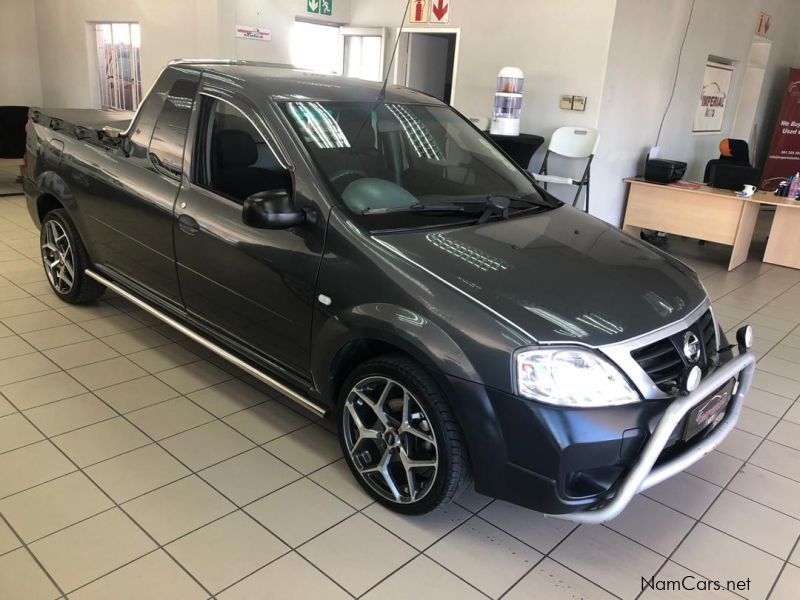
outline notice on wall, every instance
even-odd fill
[[[450,0],[431,0],[430,16],[429,23],[440,24],[447,24],[450,20]]]
[[[703,84],[700,92],[699,103],[695,115],[692,133],[721,133],[725,109],[727,104],[729,90],[733,72],[731,67],[712,63],[708,63],[705,68]]]
[[[271,41],[271,31],[272,30],[254,26],[240,25],[235,25],[235,37],[263,41]]]
[[[428,23],[428,0],[412,0],[409,9],[409,22],[417,24],[422,23]]]
[[[784,180],[800,171],[800,69],[790,69],[784,96],[777,119],[776,127],[762,173],[762,179],[760,188],[769,191],[774,191],[779,185]]]
[[[325,16],[332,16],[332,6],[333,0],[306,0],[306,9],[308,13],[319,14]]]

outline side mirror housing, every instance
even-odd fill
[[[278,189],[255,193],[247,198],[243,203],[242,217],[243,223],[252,227],[264,229],[284,229],[300,225],[306,222],[307,217],[305,212],[296,208],[288,191],[284,189]]]

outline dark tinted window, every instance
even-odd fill
[[[198,82],[186,80],[177,80],[166,95],[161,112],[155,125],[149,148],[149,154],[152,161],[160,170],[178,177],[182,171],[182,159],[186,136]]]
[[[280,164],[262,136],[241,111],[226,102],[208,98],[204,103],[199,131],[200,142],[198,146],[196,183],[206,188],[240,202],[255,193],[278,189],[291,190],[291,176]]]

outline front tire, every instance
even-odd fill
[[[355,478],[368,494],[387,508],[403,514],[423,514],[450,502],[470,481],[467,453],[460,430],[440,388],[431,375],[416,362],[403,356],[387,355],[367,361],[350,374],[342,387],[337,408],[339,438],[345,458]]]
[[[64,209],[56,209],[47,213],[43,219],[40,234],[40,243],[43,266],[52,290],[60,299],[72,304],[80,304],[92,302],[100,298],[105,291],[105,287],[86,275],[85,271],[89,264],[88,255],[77,230]]]

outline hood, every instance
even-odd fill
[[[617,342],[649,332],[685,317],[707,297],[692,270],[658,250],[585,213],[564,206],[545,213],[475,226],[451,229],[398,232],[375,235],[398,253],[417,263],[484,305],[495,311],[541,342],[574,342],[596,346]]]

